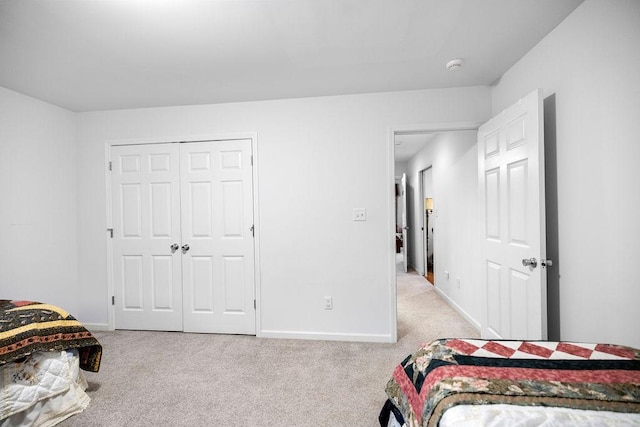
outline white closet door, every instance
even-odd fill
[[[255,310],[253,218],[253,196],[250,140],[230,140],[180,144],[181,157],[182,253],[184,331],[244,334],[255,334]]]
[[[482,235],[483,282],[486,298],[484,305],[486,315],[482,329],[482,338],[523,339],[538,340],[547,338],[546,309],[546,272],[544,266],[546,251],[545,238],[544,157],[542,93],[538,90],[531,93],[479,128],[478,136],[478,149]]]
[[[113,249],[115,308],[115,325],[117,329],[132,329],[182,331],[182,305],[180,252],[172,253],[171,244],[180,243],[179,144],[112,146]]]

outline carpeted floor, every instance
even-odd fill
[[[86,373],[89,384],[90,406],[82,413],[62,422],[62,426],[346,426],[376,426],[378,413],[385,400],[384,387],[396,365],[423,342],[442,337],[479,337],[478,332],[442,300],[424,278],[413,272],[398,275],[398,343],[391,344],[265,339],[242,336],[133,331],[120,331],[95,333],[105,348],[101,369],[97,374]]]

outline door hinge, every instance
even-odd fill
[[[108,170],[111,171],[112,171],[112,161],[109,161],[108,164]]]
[[[254,162],[253,159],[253,155],[251,155],[250,158],[251,165],[253,166]]]
[[[255,228],[253,224],[252,224],[250,228],[250,230],[252,233],[252,237],[255,237]]]
[[[255,298],[253,302],[254,304],[253,303],[254,306],[254,311],[257,307],[256,300]]]
[[[113,228],[107,228],[107,232],[109,232],[110,236],[110,238],[113,238]]]
[[[112,296],[111,303],[112,301],[112,305],[115,305],[115,296]]]

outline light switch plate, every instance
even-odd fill
[[[354,208],[353,211],[353,221],[366,221],[366,209],[364,208]]]

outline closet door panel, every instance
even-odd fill
[[[180,255],[171,249],[172,244],[179,243],[181,238],[180,225],[179,144],[148,144],[141,145],[114,146],[111,150],[112,165],[111,180],[112,191],[114,295],[115,325],[117,329],[163,330],[182,331],[182,296]]]
[[[254,250],[252,229],[253,219],[253,206],[251,152],[251,140],[235,140],[181,144],[181,170],[183,243],[189,245],[189,250],[183,255],[183,280],[193,285],[184,288],[184,331],[244,334],[255,334],[255,319]],[[200,257],[211,257],[210,274],[197,273],[192,260]],[[206,295],[213,303],[210,311],[197,310],[196,304],[200,295]]]

